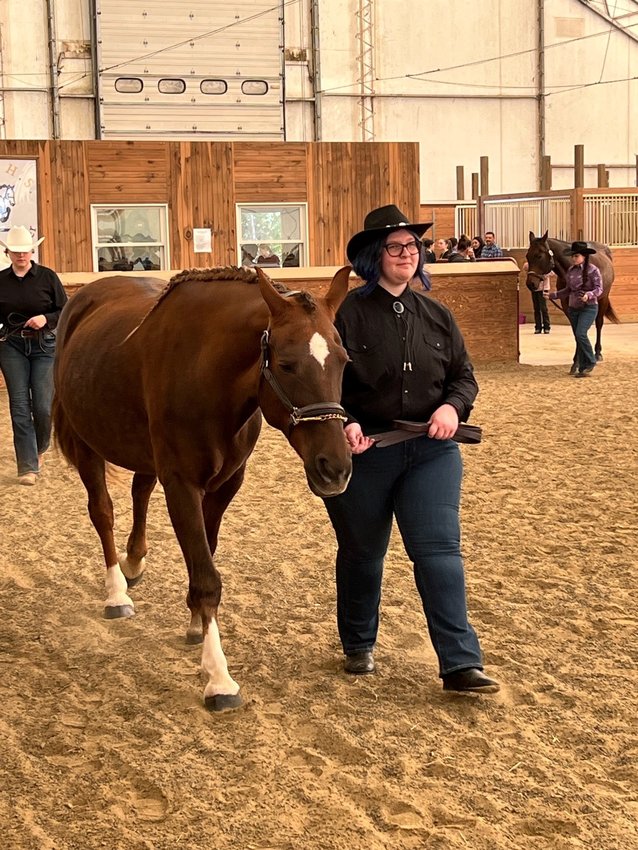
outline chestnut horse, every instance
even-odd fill
[[[570,266],[570,256],[564,252],[571,247],[569,242],[548,238],[548,231],[538,238],[531,230],[529,234],[530,243],[526,258],[528,264],[527,285],[530,290],[534,289],[533,279],[538,279],[553,271],[558,277],[557,290],[565,286],[565,275]],[[610,302],[609,295],[614,279],[614,271],[611,251],[608,246],[597,242],[587,242],[588,246],[595,249],[597,253],[590,256],[590,263],[598,267],[601,273],[603,285],[603,293],[598,302],[598,311],[596,319],[596,333],[595,354],[597,362],[603,360],[601,341],[603,323],[605,318],[616,324],[620,322]],[[566,316],[568,298],[563,298],[561,302],[561,307]],[[577,370],[576,354],[571,369],[572,374]]]
[[[222,516],[242,484],[246,462],[258,440],[262,412],[268,423],[282,431],[303,461],[308,484],[314,494],[325,498],[345,491],[351,472],[351,456],[343,430],[345,415],[339,402],[346,355],[332,321],[348,289],[349,266],[337,272],[324,299],[305,292],[280,292],[262,271],[230,268],[180,273],[168,283],[147,277],[112,276],[86,285],[67,304],[58,327],[53,416],[57,442],[66,458],[77,468],[88,494],[88,512],[102,544],[106,569],[106,618],[132,617],[135,608],[127,590],[143,575],[146,551],[146,513],[151,494],[158,478],[163,486],[170,518],[188,569],[189,587],[186,601],[191,614],[186,642],[203,643],[202,666],[208,678],[203,697],[210,710],[225,710],[242,704],[238,685],[229,675],[216,621],[223,583],[213,561]],[[105,462],[132,470],[133,524],[125,552],[117,557],[113,534],[113,506],[106,487]]]

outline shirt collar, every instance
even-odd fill
[[[381,286],[377,285],[374,290],[373,294],[378,303],[385,308],[391,310],[394,303],[399,302],[403,305],[405,309],[411,313],[416,313],[416,296],[409,284],[400,296],[394,296]]]

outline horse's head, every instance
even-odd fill
[[[259,399],[261,409],[267,421],[286,435],[290,443],[303,460],[308,484],[313,493],[322,497],[337,495],[345,490],[351,474],[351,455],[344,433],[345,414],[340,404],[343,371],[348,358],[333,323],[336,312],[347,292],[350,267],[344,267],[335,275],[325,298],[315,298],[306,292],[280,294],[261,270],[257,269],[261,293],[270,311],[269,328],[262,338],[262,376]]]
[[[548,230],[542,236],[536,237],[533,231],[529,231],[529,236],[530,244],[526,256],[528,267],[526,283],[528,289],[533,290],[536,288],[534,281],[541,279],[554,269],[555,265],[553,252],[548,245]]]

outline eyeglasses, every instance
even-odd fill
[[[387,252],[392,257],[400,257],[403,253],[404,249],[407,251],[408,255],[415,255],[419,253],[420,248],[420,244],[413,240],[404,244],[395,242],[389,243],[383,246]]]

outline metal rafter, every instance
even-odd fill
[[[357,37],[359,42],[358,64],[359,68],[360,104],[360,118],[358,124],[361,129],[361,135],[362,141],[374,141],[374,102],[375,62],[374,29],[374,0],[359,0],[357,13],[358,25]]]

